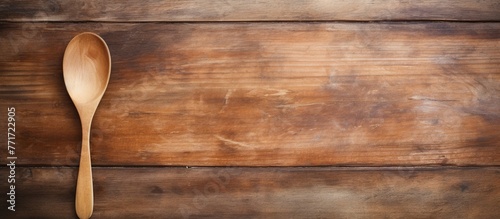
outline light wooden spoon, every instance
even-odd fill
[[[90,129],[93,116],[109,82],[111,66],[111,60],[109,50],[104,40],[94,33],[85,32],[74,37],[67,46],[64,54],[63,65],[63,72],[66,88],[79,114],[82,127],[82,146],[76,190],[75,206],[77,214],[79,218],[90,218],[92,214],[94,201],[90,152]]]

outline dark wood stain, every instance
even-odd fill
[[[96,196],[94,218],[118,218],[122,215],[146,215],[150,217],[183,217],[182,213],[195,217],[210,217],[214,216],[227,218],[277,217],[281,218],[301,216],[323,218],[333,215],[341,217],[370,215],[383,218],[387,213],[386,208],[391,208],[390,215],[415,215],[445,217],[459,217],[465,215],[472,215],[482,218],[493,218],[499,214],[497,207],[500,190],[497,182],[500,176],[497,168],[435,168],[411,169],[411,178],[399,170],[386,168],[317,168],[229,168],[223,171],[210,168],[149,168],[145,171],[138,168],[94,168],[95,187],[103,189]],[[40,217],[75,218],[74,207],[74,175],[78,171],[74,168],[22,168],[20,172],[33,171],[30,179],[20,180],[18,185],[25,189],[16,197],[23,201],[18,207],[26,210],[15,213],[19,217],[27,217],[35,213]],[[46,211],[49,206],[58,207],[58,211]],[[7,168],[1,167],[0,172],[7,174]],[[0,210],[4,215],[9,214],[5,208]],[[123,180],[133,175],[133,185],[130,180]],[[222,180],[218,183],[214,178],[214,174]],[[156,209],[145,213],[144,209]],[[1,186],[7,185],[3,180]],[[145,192],[145,188],[152,192]]]
[[[460,188],[461,192],[467,192],[465,191],[469,190],[469,183],[465,182],[463,182],[460,184]]]
[[[209,3],[203,0],[169,1],[124,2],[120,1],[96,1],[80,2],[57,0],[41,2],[29,0],[21,0],[14,3],[0,5],[0,21],[97,21],[117,22],[122,21],[134,22],[153,21],[183,22],[206,21],[300,21],[382,21],[393,20],[404,21],[421,20],[476,21],[495,21],[500,20],[498,13],[499,7],[498,2],[494,0],[473,1],[459,0],[451,4],[442,1],[422,2],[407,2],[403,0],[365,0],[352,4],[340,0],[326,1],[328,2],[316,1],[307,2],[296,0],[292,1],[262,2],[238,0],[229,2],[225,1],[213,1]]]
[[[151,193],[160,194],[164,193],[164,190],[161,188],[157,186],[153,186],[153,189],[152,187]]]

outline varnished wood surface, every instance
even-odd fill
[[[500,168],[382,168],[201,168],[94,168],[94,179],[96,194],[93,218],[266,218],[471,218],[494,219],[500,215]],[[14,214],[7,212],[5,206],[0,209],[0,214],[19,218],[30,218],[36,214],[40,218],[75,218],[73,204],[74,186],[77,170],[73,168],[19,168],[18,211]],[[0,172],[3,176],[7,171],[2,166]],[[6,182],[2,179],[0,186],[5,187]]]
[[[75,218],[74,198],[81,137],[78,115],[65,89],[62,74],[63,50],[71,38],[83,31],[97,32],[109,43],[113,66],[109,87],[95,116],[91,133],[91,151],[94,167],[95,205],[93,218],[493,218],[500,218],[500,169],[500,5],[497,0],[419,1],[396,0],[322,1],[204,1],[194,0],[172,1],[64,1],[60,0],[42,1],[0,1],[0,127],[6,127],[7,107],[16,107],[16,213],[7,210],[7,202],[1,201],[0,218]],[[4,142],[7,137],[6,129],[0,131],[0,163],[8,163]],[[7,181],[8,166],[0,168],[0,191],[9,192]]]
[[[92,21],[121,22],[139,22],[162,21],[171,22],[188,21],[192,22],[207,21],[363,21],[412,20],[489,21],[500,21],[500,3],[496,0],[429,0],[423,1],[401,0],[315,0],[307,1],[297,0],[251,1],[243,0],[216,0],[212,1],[198,0],[166,1],[146,0],[129,0],[123,1],[117,0],[105,1],[107,0],[75,1],[57,0],[47,1],[18,0],[0,2],[0,21],[24,22],[29,21]]]
[[[23,25],[3,23],[3,36],[20,36],[14,48],[4,39],[1,48],[9,48],[1,57],[0,77],[2,109],[15,105],[20,119],[18,123],[19,143],[23,149],[22,165],[77,165],[80,138],[78,117],[64,87],[61,65],[64,48],[71,37],[82,31],[94,30],[107,41],[112,55],[113,68],[107,91],[94,118],[92,130],[92,157],[94,165],[109,166],[159,165],[228,166],[297,166],[342,165],[372,166],[398,165],[498,165],[500,161],[500,49],[500,26],[496,23],[393,23],[371,24],[334,23],[242,23],[206,24],[32,24],[37,35],[28,41],[22,41]]]

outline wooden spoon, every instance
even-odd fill
[[[82,127],[82,142],[81,155],[76,190],[76,195],[75,202],[76,212],[79,218],[90,218],[93,211],[93,189],[89,139],[90,137],[90,129],[93,116],[109,82],[111,66],[111,60],[109,50],[104,40],[94,33],[85,32],[76,36],[71,40],[66,48],[63,61],[63,72],[66,88],[79,114]]]

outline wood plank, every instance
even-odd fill
[[[342,0],[332,0],[328,1],[320,0],[308,1],[294,0],[258,1],[236,0],[218,0],[214,1],[194,0],[172,1],[140,0],[129,0],[125,1],[117,0],[107,1],[103,0],[85,1],[78,1],[56,0],[50,1],[18,0],[0,2],[0,21],[62,21],[66,22],[70,21],[143,22],[159,21],[176,22],[187,21],[191,22],[206,21],[360,21],[415,20],[419,21],[426,20],[495,21],[500,21],[500,3],[496,0],[483,0],[479,1],[461,0],[434,0],[420,1],[398,0],[358,0],[354,1]]]
[[[42,23],[32,24],[0,23],[0,110],[0,127],[6,127],[7,107],[16,106],[20,163],[27,165],[76,165],[79,157],[80,128],[76,111],[65,90],[61,66],[65,46],[73,36],[82,31],[96,31],[108,42],[112,56],[112,73],[109,87],[94,118],[91,145],[94,165],[115,166],[130,165],[219,166],[301,166],[336,165],[374,166],[395,165],[500,165],[500,23],[254,23],[176,24]],[[0,139],[6,139],[6,132],[0,130]],[[6,158],[2,155],[0,161],[6,163]]]
[[[95,204],[93,218],[333,218],[493,218],[498,218],[500,214],[500,168],[489,168],[304,168],[111,168],[94,168]],[[0,210],[0,214],[20,218],[75,218],[74,205],[75,178],[77,170],[73,168],[17,168],[16,188],[16,213],[8,212],[5,200]],[[0,180],[1,188],[7,188],[7,180]],[[1,167],[0,172],[3,176],[7,174],[7,168]]]

